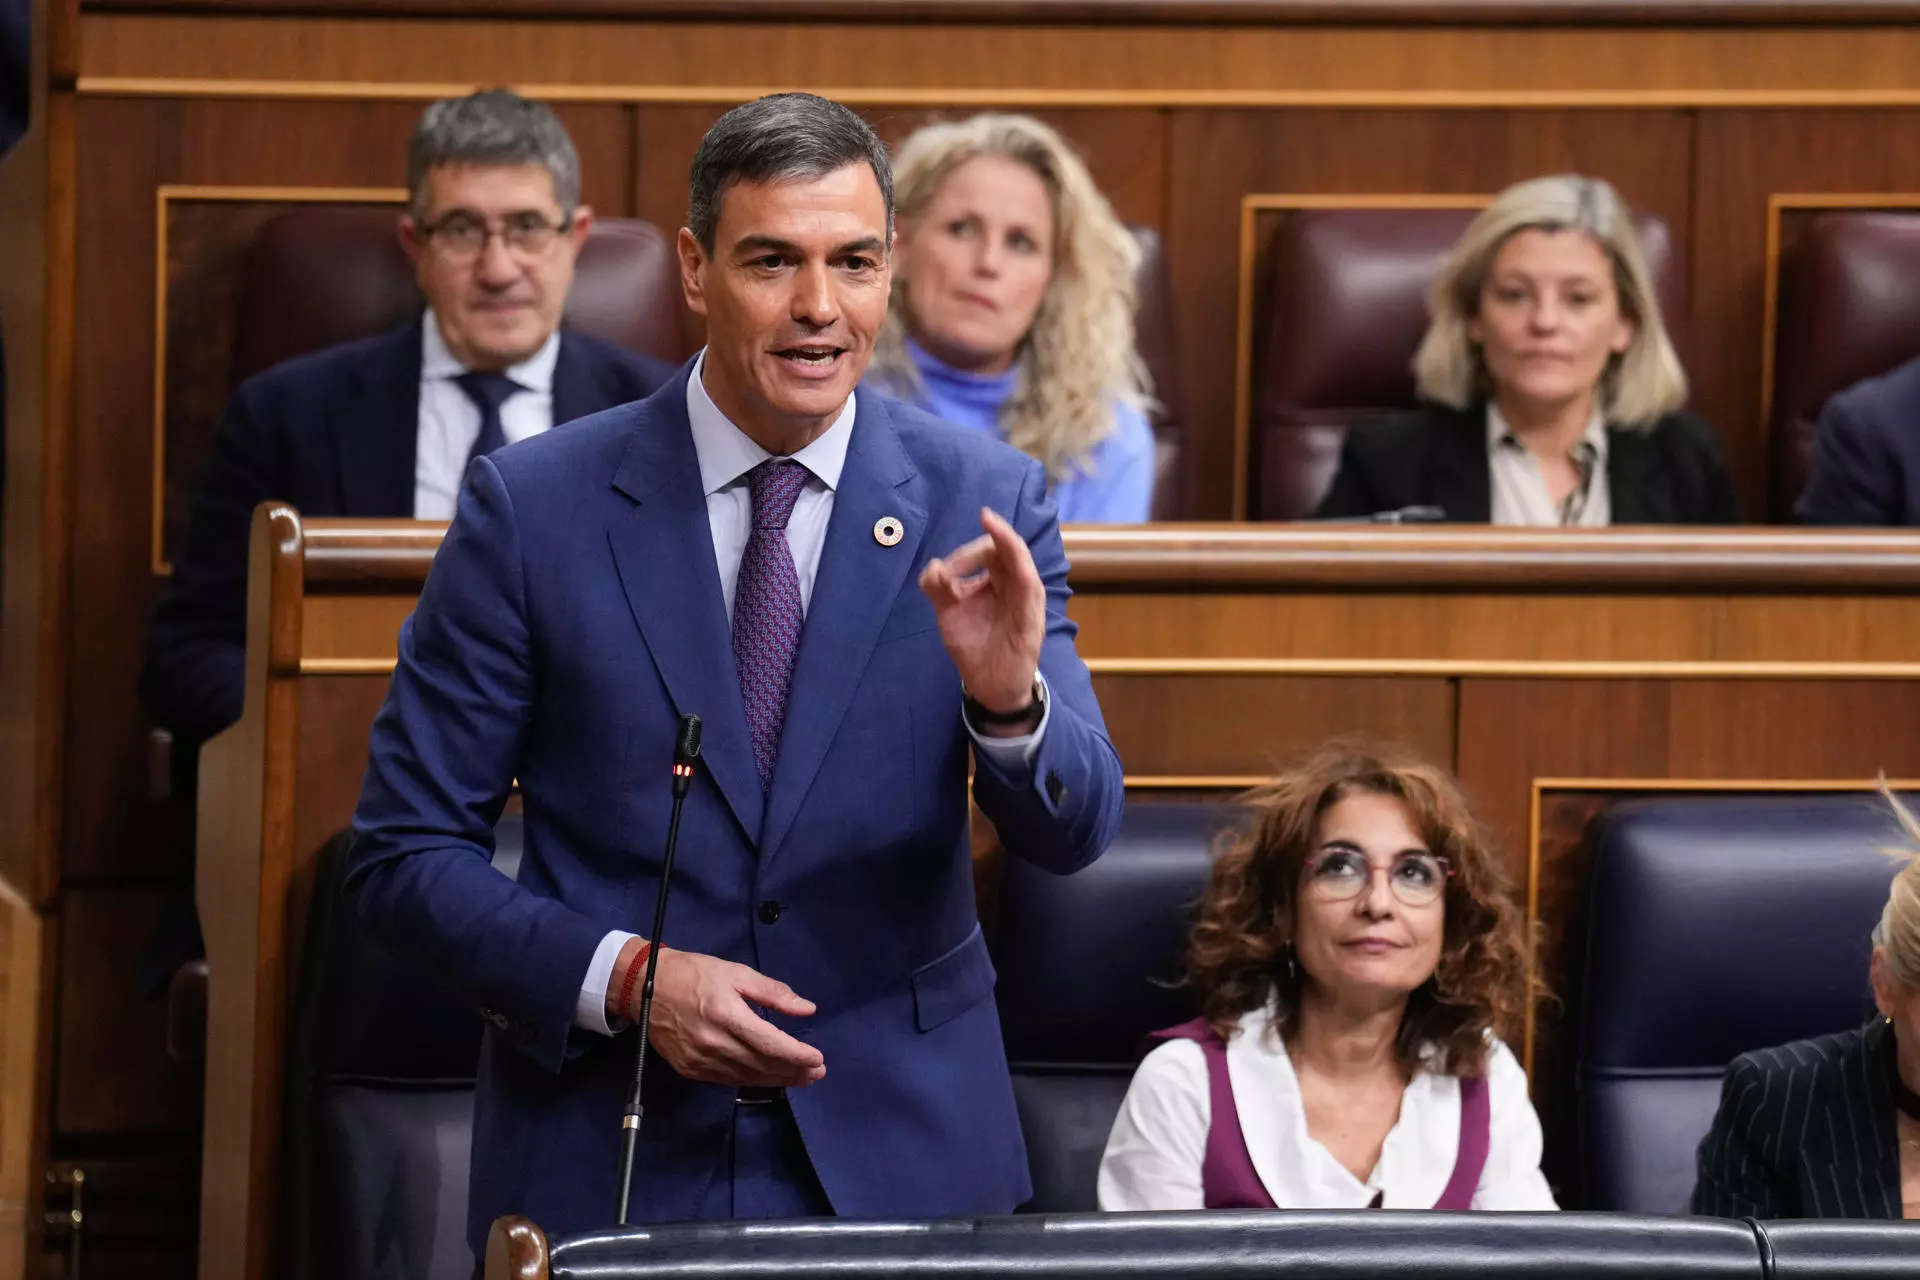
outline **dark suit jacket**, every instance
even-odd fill
[[[1432,403],[1412,412],[1356,425],[1348,432],[1335,481],[1315,513],[1316,518],[1358,518],[1419,504],[1444,509],[1448,522],[1485,524],[1491,521],[1491,475],[1487,456],[1485,406],[1479,403],[1462,412]],[[1716,435],[1704,421],[1684,411],[1661,418],[1649,432],[1608,427],[1607,471],[1613,524],[1730,524],[1737,519],[1736,503]]]
[[[1796,517],[1809,524],[1851,526],[1906,526],[1920,524],[1920,359],[1914,359],[1885,374],[1862,381],[1835,395],[1823,409],[1815,440],[1807,486],[1796,502]]]
[[[632,1046],[572,1026],[589,959],[608,930],[649,932],[668,814],[671,755],[680,713],[705,718],[705,761],[686,801],[666,942],[752,966],[816,1002],[812,1018],[776,1020],[823,1052],[826,1078],[787,1093],[809,1157],[835,1212],[856,1217],[909,1218],[1008,1213],[1030,1195],[1028,1169],[993,996],[995,977],[973,895],[961,683],[917,577],[926,562],[977,537],[982,506],[1000,511],[1027,542],[1046,589],[1047,625],[1040,665],[1051,690],[1050,720],[1031,763],[1007,769],[980,754],[972,792],[1010,854],[1063,874],[1094,860],[1109,844],[1121,816],[1123,779],[1067,615],[1067,563],[1043,467],[1004,444],[863,389],[801,637],[774,777],[764,793],[755,770],[682,376],[648,398],[476,460],[415,612],[401,630],[398,665],[373,734],[347,881],[375,935],[435,965],[489,1013],[475,1113],[468,1231],[477,1249],[497,1214],[526,1213],[551,1232],[606,1226]],[[726,1177],[734,1090],[686,1081],[658,1058],[650,1062],[634,1216],[645,1223],[691,1217],[712,1178]],[[489,866],[494,824],[517,776],[525,809],[524,853],[516,883]],[[873,531],[884,516],[903,523],[904,539],[882,546]]]
[[[242,704],[249,531],[253,510],[263,500],[287,501],[305,515],[408,519],[413,515],[422,339],[421,317],[393,331],[290,360],[246,381],[234,394],[223,417],[196,498],[189,526],[151,625],[141,683],[142,700],[151,718],[187,746],[198,744],[238,720]],[[553,374],[553,421],[558,424],[644,397],[672,375],[669,366],[586,335],[565,333]]]
[[[1718,1112],[1698,1151],[1698,1179],[1692,1198],[1693,1213],[1732,1218],[1901,1218],[1899,1151],[1889,1063],[1895,1041],[1878,1018],[1868,1027],[1743,1054],[1728,1067]]]

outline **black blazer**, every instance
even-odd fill
[[[413,516],[423,316],[392,331],[286,361],[242,383],[227,406],[196,496],[190,522],[150,628],[141,681],[142,702],[154,722],[171,730],[181,745],[196,745],[239,719],[242,703],[249,533],[253,509],[264,500],[287,501],[304,515],[407,519]],[[671,367],[586,335],[563,333],[551,384],[555,425],[645,397],[673,375]]]
[[[1485,404],[1477,404],[1463,411],[1425,402],[1413,412],[1355,425],[1348,432],[1333,485],[1314,513],[1317,518],[1353,519],[1415,505],[1441,507],[1448,522],[1485,524],[1491,522],[1491,478],[1487,454]],[[1736,503],[1716,434],[1701,418],[1683,411],[1661,418],[1649,432],[1608,427],[1607,471],[1613,524],[1723,524],[1737,521]]]
[[[1691,1204],[1693,1213],[1732,1218],[1901,1218],[1899,1146],[1889,1070],[1895,1041],[1878,1018],[1865,1028],[1743,1054],[1728,1067],[1718,1111],[1697,1152],[1698,1178]]]

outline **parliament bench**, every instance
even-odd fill
[[[1912,1276],[1916,1230],[1899,1223],[1779,1223],[1601,1214],[1361,1212],[1251,1212],[1070,1215],[915,1222],[720,1223],[589,1232],[549,1241],[526,1219],[503,1218],[493,1229],[484,1269],[487,1280],[641,1280],[671,1276],[759,1280],[810,1274],[842,1278],[936,1276],[943,1280],[1003,1280],[1048,1276],[1148,1280],[1287,1276],[1299,1280],[1373,1280],[1384,1275],[1412,1280],[1717,1280],[1884,1280]]]

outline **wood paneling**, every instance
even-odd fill
[[[1401,194],[1427,192],[1465,195],[1497,191],[1516,180],[1573,169],[1609,178],[1631,203],[1660,215],[1679,233],[1691,220],[1691,129],[1683,112],[1481,112],[1176,110],[1171,113],[1169,184],[1174,195],[1166,239],[1176,288],[1177,318],[1191,418],[1202,427],[1190,443],[1193,505],[1199,514],[1230,511],[1235,369],[1240,198],[1247,193]]]
[[[1095,687],[1113,741],[1129,777],[1257,777],[1270,775],[1282,764],[1335,736],[1364,735],[1405,743],[1444,766],[1453,764],[1454,683],[1445,679],[1380,679],[1166,676],[1096,676]]]
[[[172,889],[91,888],[68,891],[62,902],[54,1129],[65,1137],[106,1134],[196,1134],[199,1129],[201,1082],[197,1068],[171,1060],[166,1051],[167,1008],[164,999],[147,998],[137,984],[142,958],[163,917],[175,907],[177,895]]]
[[[1920,128],[1920,109],[1840,112],[1726,111],[1702,113],[1697,124],[1695,189],[1697,196],[1692,282],[1692,331],[1711,340],[1713,356],[1691,365],[1695,406],[1721,427],[1748,514],[1757,516],[1765,510],[1766,426],[1760,418],[1766,284],[1765,240],[1769,197],[1788,193],[1920,191],[1920,152],[1893,143]]]

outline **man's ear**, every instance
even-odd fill
[[[679,231],[676,243],[684,298],[690,311],[704,318],[708,314],[705,296],[705,275],[710,259],[690,228],[683,227]]]
[[[576,255],[584,245],[594,221],[594,213],[590,206],[582,204],[575,209],[573,223],[568,235]]]

